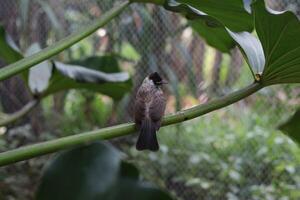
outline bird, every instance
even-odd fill
[[[159,145],[157,140],[156,133],[159,129],[161,125],[161,120],[164,114],[166,106],[166,99],[163,92],[161,88],[163,84],[167,84],[167,81],[162,79],[160,75],[156,71],[147,76],[143,81],[137,92],[135,102],[135,114],[134,118],[136,126],[139,132],[139,135],[136,144],[136,149],[140,151],[142,150],[159,151]]]

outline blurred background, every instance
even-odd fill
[[[55,59],[66,62],[88,59],[98,56],[114,57],[122,70],[130,73],[132,84],[131,91],[119,99],[86,90],[67,90],[47,97],[28,115],[12,125],[0,128],[0,152],[29,144],[131,121],[135,91],[142,81],[150,72],[158,71],[170,82],[164,89],[168,100],[166,113],[170,113],[204,103],[246,86],[252,82],[251,74],[238,49],[234,49],[229,53],[222,53],[207,45],[201,37],[189,27],[185,18],[154,5],[134,4],[116,19],[89,37],[56,56]],[[275,128],[288,118],[300,102],[300,85],[281,85],[266,88],[238,103],[187,122],[162,128],[159,132],[160,151],[156,153],[140,152],[135,150],[136,135],[129,136],[109,141],[124,153],[124,157],[138,167],[144,180],[151,182],[168,191],[177,199],[187,200],[206,199],[300,199],[300,148]],[[0,0],[0,21],[23,53],[35,42],[43,48],[89,24],[118,2],[114,0],[47,0],[22,0],[17,1]],[[0,169],[0,199],[32,199],[45,163],[52,155],[47,155]],[[12,113],[17,111],[33,98],[22,78],[17,76],[0,83],[0,105],[2,113]],[[267,0],[269,6],[276,10],[291,10],[300,17],[300,0]],[[6,65],[0,59],[0,68]]]

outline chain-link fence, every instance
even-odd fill
[[[143,177],[168,190],[179,199],[295,199],[299,197],[300,183],[299,170],[300,160],[294,156],[298,149],[291,141],[274,130],[279,123],[288,116],[299,103],[299,88],[286,86],[272,86],[232,106],[180,125],[162,128],[159,135],[161,149],[159,153],[137,153],[134,149],[134,138],[128,137],[113,142],[127,154],[127,159],[138,166]],[[205,41],[188,26],[187,20],[180,16],[153,5],[133,4],[122,15],[92,36],[76,45],[66,52],[61,54],[56,58],[64,61],[115,52],[120,56],[122,69],[130,72],[134,83],[132,92],[118,102],[109,104],[111,108],[106,114],[110,116],[100,126],[107,126],[131,120],[135,90],[143,80],[151,71],[158,71],[170,82],[165,90],[168,97],[167,114],[202,103],[226,94],[249,84],[252,80],[251,74],[238,49],[234,49],[228,54],[222,53],[206,45]],[[37,42],[44,47],[90,23],[119,1],[78,0],[70,1],[60,0],[38,1],[18,1],[2,0],[0,4],[0,21],[24,53],[31,43]],[[47,98],[41,106],[19,125],[31,123],[32,131],[37,135],[46,132],[55,132],[57,115],[65,116],[68,108],[75,110],[78,105],[74,102],[74,91]],[[7,113],[13,113],[32,98],[20,78],[12,78],[1,84],[0,90],[2,110]],[[275,10],[290,10],[300,16],[300,2],[296,0],[282,1],[269,0],[268,5]],[[83,129],[90,129],[98,125],[92,124],[74,130],[75,118],[71,128],[57,126],[61,129],[56,134],[69,130],[77,132]],[[91,93],[75,96],[87,104]],[[100,102],[112,101],[102,96]],[[70,99],[72,103],[65,103]]]

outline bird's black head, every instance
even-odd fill
[[[149,79],[152,80],[155,85],[162,85],[164,83],[160,75],[156,72],[153,73],[149,75]]]

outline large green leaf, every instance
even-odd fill
[[[194,31],[195,31],[201,36],[205,39],[206,43],[211,46],[216,48],[221,51],[224,52],[228,53],[235,45],[234,41],[222,26],[212,27],[207,26],[206,22],[203,20],[190,20],[189,22]]]
[[[250,32],[253,28],[253,24],[251,15],[245,10],[244,4],[242,0],[221,0],[223,1],[217,0],[177,0],[178,3],[181,3],[186,4],[214,18],[220,22],[225,26],[231,30],[237,32],[246,31]],[[170,0],[173,1],[175,0]]]
[[[86,199],[94,199],[98,194],[102,194],[110,188],[115,182],[118,177],[120,160],[120,154],[113,148],[111,146],[99,143],[94,143],[94,144],[64,152],[58,155],[46,168],[37,192],[37,199],[41,200],[52,199],[50,200],[69,199],[75,200]]]
[[[109,96],[117,100],[122,98],[131,88],[132,84],[129,75],[125,72],[121,72],[115,55],[106,55],[106,56],[92,57],[83,60],[73,61],[72,64],[66,64],[54,61],[54,69],[52,77],[49,84],[49,88],[45,92],[43,95],[48,95],[62,90],[73,89],[87,89],[101,93]]]
[[[255,26],[257,34],[261,42],[263,48],[266,61],[262,76],[262,80],[263,84],[267,85],[283,83],[300,83],[300,42],[299,38],[300,34],[300,24],[298,19],[293,13],[288,11],[283,13],[275,12],[270,9],[266,9],[265,4],[263,0],[259,0],[252,4],[252,9],[254,17],[255,22]]]
[[[300,109],[298,109],[294,115],[286,122],[279,126],[279,130],[280,130],[284,133],[290,137],[296,142],[299,144],[300,144]]]
[[[36,194],[37,200],[45,200],[49,199],[62,200],[68,199],[77,200],[115,200],[124,199],[133,200],[138,199],[143,200],[154,199],[169,200],[171,199],[169,195],[153,186],[143,183],[138,180],[138,170],[132,165],[120,160],[121,156],[119,152],[111,146],[103,143],[98,142],[87,146],[78,148],[61,153],[46,167]]]
[[[111,73],[107,73],[97,70],[84,67],[77,65],[72,65],[59,62],[55,61],[54,63],[55,67],[56,70],[60,72],[60,74],[61,74],[66,77],[75,80],[76,82],[85,83],[104,83],[108,82],[112,83],[123,82],[129,80],[129,74],[125,72]]]
[[[168,10],[181,13],[190,19],[190,23],[194,30],[202,36],[206,41],[210,45],[224,52],[229,52],[231,48],[233,48],[235,44],[233,40],[228,33],[225,28],[226,27],[233,31],[237,32],[246,31],[252,31],[253,27],[252,19],[250,14],[245,10],[244,6],[243,1],[239,0],[226,0],[222,1],[214,0],[201,1],[185,0],[166,0],[164,6]]]
[[[12,39],[5,31],[3,26],[1,24],[0,26],[0,59],[4,61],[7,64],[9,64],[17,61],[18,60],[22,59],[23,57],[20,53]]]

